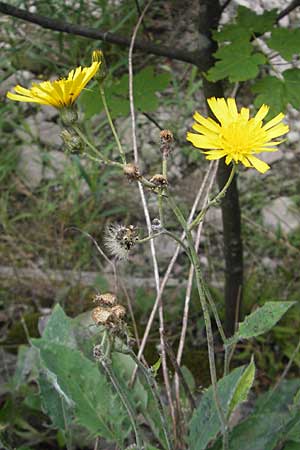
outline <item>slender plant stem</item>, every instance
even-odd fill
[[[171,347],[170,346],[167,340],[166,341],[166,349],[171,362],[175,371],[180,379],[182,383],[182,385],[189,400],[191,408],[192,411],[196,408],[196,404],[192,394],[188,385],[176,360],[176,358]]]
[[[220,192],[210,201],[208,203],[197,216],[190,225],[189,228],[191,230],[200,223],[200,222],[204,217],[206,213],[210,207],[216,205],[225,195],[233,179],[236,172],[236,166],[237,165],[233,164],[231,172],[226,183]]]
[[[194,268],[191,263],[190,267],[186,291],[183,314],[181,331],[179,343],[177,353],[176,359],[179,366],[180,367],[182,357],[184,348],[188,322],[190,303],[193,282],[194,276]],[[208,200],[209,193],[211,190],[215,180],[218,166],[218,161],[210,164],[209,168],[203,180],[201,187],[199,191],[201,198],[203,194],[202,208],[204,207]],[[195,241],[195,248],[197,253],[200,244],[201,234],[203,226],[203,221],[198,226],[197,233]],[[177,402],[178,404],[180,400],[180,382],[179,378],[177,374],[175,374],[175,390]],[[193,207],[189,216],[188,223],[192,222],[191,221],[190,217],[193,217]]]
[[[149,317],[144,333],[139,351],[137,356],[139,359],[142,357],[147,341],[154,319],[156,313],[162,296],[172,270],[179,254],[180,249],[180,245],[177,245],[175,252],[170,261],[157,293],[156,298]],[[218,161],[214,162],[211,162],[206,176],[201,184],[200,188],[199,188],[191,209],[188,222],[189,223],[191,222],[197,208],[197,206],[202,196],[204,187],[208,178],[212,171],[216,171],[218,167]],[[131,383],[133,383],[136,375],[137,365],[132,375]],[[185,239],[185,231],[183,231],[181,235],[181,239]]]
[[[156,402],[159,413],[160,418],[165,437],[168,450],[171,450],[171,441],[168,430],[166,417],[165,416],[163,405],[160,398],[157,385],[155,380],[153,376],[149,370],[145,367],[137,357],[131,349],[125,352],[125,353],[129,354],[142,372],[145,379]]]
[[[112,120],[110,112],[108,107],[104,89],[102,83],[99,83],[99,89],[101,97],[104,107],[107,118],[112,132],[116,142],[119,152],[120,156],[122,160],[123,164],[126,164],[126,156],[121,143],[117,132]]]
[[[188,255],[195,270],[196,282],[206,328],[209,363],[212,386],[214,400],[218,414],[222,429],[223,441],[223,450],[228,450],[228,428],[226,418],[220,402],[217,387],[217,379],[214,350],[214,344],[212,326],[206,298],[205,290],[203,284],[201,271],[198,256],[195,250],[193,238],[189,227],[180,209],[169,194],[168,198],[169,204],[175,215],[186,233],[189,251]]]
[[[165,386],[173,424],[174,436],[176,436],[176,420],[170,385],[169,377],[166,359],[166,355],[164,343],[164,328],[163,305],[161,300],[161,296],[158,295],[160,290],[160,280],[159,271],[155,248],[153,240],[150,240],[150,246],[153,265],[155,283],[158,301],[157,306],[159,310],[159,317],[160,325],[159,329],[160,335],[161,353],[163,374]],[[139,164],[139,158],[137,145],[136,128],[136,123],[134,102],[133,79],[133,62],[132,64],[133,51],[137,34],[140,26],[145,15],[153,0],[149,0],[146,4],[133,31],[129,49],[128,58],[129,84],[129,97],[132,128],[132,140],[135,164]],[[150,235],[152,230],[149,210],[145,196],[143,186],[140,181],[138,183],[139,191],[147,225],[148,233]],[[131,384],[134,382],[136,370],[134,372],[131,380]]]
[[[132,408],[130,403],[127,399],[126,395],[123,391],[123,390],[120,384],[112,370],[109,364],[106,363],[105,358],[103,358],[100,362],[103,368],[110,380],[120,398],[120,399],[124,406],[127,412],[133,428],[135,434],[136,444],[138,449],[142,449],[143,448],[142,443],[135,420],[135,413]]]
[[[103,162],[108,165],[112,165],[117,166],[123,168],[123,164],[119,163],[120,162],[110,160],[103,155],[95,146],[95,145],[90,142],[85,135],[79,128],[78,126],[74,125],[73,124],[73,129],[87,146],[91,149],[99,156],[100,160],[100,161],[96,159],[97,162]],[[86,156],[91,157],[89,158],[93,159],[90,155],[86,154]]]

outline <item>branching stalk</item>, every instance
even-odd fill
[[[229,177],[226,183],[220,192],[210,201],[207,204],[198,215],[190,225],[189,228],[191,230],[199,224],[204,217],[210,207],[213,206],[217,205],[220,200],[224,197],[233,179],[236,172],[236,166],[234,163]]]
[[[112,132],[116,142],[121,159],[123,164],[126,164],[126,156],[121,143],[117,132],[112,120],[112,118],[108,107],[104,89],[101,82],[100,84],[99,82],[99,89],[101,97],[104,107],[107,118]]]

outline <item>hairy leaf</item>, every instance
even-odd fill
[[[246,368],[238,381],[237,385],[236,385],[234,394],[230,402],[228,410],[228,415],[230,415],[239,404],[247,400],[248,394],[253,384],[255,376],[255,366],[253,356],[251,361],[247,368]]]
[[[67,430],[71,422],[72,414],[72,408],[68,404],[63,396],[57,391],[53,385],[48,379],[45,372],[41,372],[38,381],[40,392],[43,411],[49,416],[53,423],[56,428],[63,430]]]
[[[283,382],[275,392],[270,391],[260,396],[256,402],[253,413],[245,420],[235,427],[230,434],[229,445],[230,450],[256,450],[260,449],[265,450],[274,450],[278,444],[294,440],[290,435],[293,431],[295,427],[299,427],[300,414],[298,410],[291,409],[292,402],[296,391],[299,386],[300,380],[291,380]],[[219,441],[213,446],[213,450],[222,450],[222,445],[221,440],[217,440]]]
[[[300,28],[295,29],[285,28],[276,28],[272,30],[271,37],[267,41],[268,46],[273,49],[277,51],[282,57],[288,61],[291,61],[293,56],[300,53]]]
[[[212,68],[207,73],[207,77],[209,81],[217,81],[228,77],[230,82],[244,81],[255,78],[259,71],[259,65],[264,64],[266,60],[264,55],[260,53],[253,53],[253,47],[249,42],[241,40],[220,48],[215,54],[215,56],[218,60]]]
[[[203,450],[207,448],[208,443],[216,437],[221,428],[221,424],[218,415],[214,400],[212,387],[209,387],[204,394],[197,409],[195,410],[190,423],[189,446],[189,450]],[[244,367],[240,367],[233,370],[230,374],[218,381],[218,392],[221,404],[225,415],[228,413],[230,403],[234,396],[240,378],[244,371]]]
[[[240,322],[238,330],[228,341],[228,345],[243,339],[249,339],[260,335],[270,330],[281,318],[285,314],[289,308],[295,304],[295,302],[267,302],[245,318],[245,319],[241,324]]]
[[[50,343],[58,343],[62,345],[66,345],[71,347],[75,347],[76,345],[75,339],[73,334],[72,323],[72,319],[66,316],[63,310],[58,303],[54,308],[43,333],[43,341]]]
[[[54,376],[52,382],[56,390],[67,399],[71,399],[74,404],[75,416],[78,423],[86,428],[93,435],[100,435],[111,441],[115,441],[120,445],[123,441],[128,433],[129,429],[127,416],[123,406],[113,392],[104,375],[99,370],[97,364],[89,360],[79,351],[66,346],[54,343],[47,343],[42,339],[34,339],[33,344],[40,350],[41,360],[44,365]]]

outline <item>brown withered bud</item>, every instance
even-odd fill
[[[95,303],[99,303],[100,306],[104,306],[111,307],[117,304],[117,300],[115,295],[110,293],[107,293],[103,294],[96,294],[92,301]]]
[[[99,306],[99,307],[94,308],[92,311],[92,318],[95,324],[98,325],[106,325],[110,323],[115,321],[116,317],[114,313],[111,310],[111,308],[104,308]]]
[[[125,174],[129,181],[134,181],[139,179],[140,177],[139,167],[132,163],[129,163],[124,165],[123,170],[124,174]]]
[[[157,187],[161,187],[162,188],[166,186],[167,186],[168,182],[166,177],[161,174],[155,174],[149,181]]]
[[[111,308],[111,310],[119,320],[123,319],[124,318],[126,314],[126,310],[124,306],[120,305],[116,305]]]
[[[171,152],[173,148],[174,138],[173,133],[169,130],[165,129],[160,132],[160,150],[163,155],[164,158],[167,158]]]

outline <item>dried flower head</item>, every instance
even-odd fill
[[[167,186],[168,182],[166,177],[164,175],[160,174],[155,174],[149,181],[157,187],[163,188],[163,187]]]
[[[99,306],[92,310],[92,318],[96,325],[107,325],[110,323],[112,323],[117,319],[115,315],[111,310],[111,308],[106,308]]]
[[[100,306],[104,306],[111,307],[116,305],[117,304],[117,300],[116,295],[115,295],[111,293],[106,293],[104,294],[96,294],[93,299],[94,304],[95,303],[99,303]]]
[[[156,233],[162,230],[162,227],[161,222],[158,218],[154,218],[152,221],[151,226],[152,231],[155,233]]]
[[[119,305],[116,305],[111,308],[111,312],[116,316],[116,318],[120,320],[124,318],[126,314],[126,310],[124,306],[117,304]]]
[[[138,232],[136,227],[132,225],[127,226],[114,224],[107,227],[104,239],[106,247],[110,253],[110,254],[121,260],[127,259],[129,252],[135,244],[138,239]]]
[[[165,129],[160,132],[160,138],[161,142],[160,147],[161,153],[162,153],[164,157],[168,157],[171,152],[173,148],[174,138],[173,133],[169,130]]]
[[[124,173],[130,181],[138,180],[140,177],[139,167],[134,164],[130,163],[127,164],[125,164],[123,168]]]

